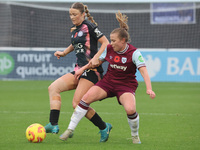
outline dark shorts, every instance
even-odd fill
[[[84,73],[79,77],[82,78],[87,79],[88,80],[95,84],[100,80],[102,79],[103,75],[100,73],[96,71],[91,70],[88,70],[84,71]],[[75,73],[75,71],[70,72],[74,75]]]
[[[119,104],[121,105],[120,100],[119,102],[119,97],[123,94],[128,92],[129,93],[133,93],[131,94],[135,95],[135,92],[137,88],[137,86],[131,87],[133,88],[123,85],[111,83],[106,80],[103,79],[101,80],[95,85],[98,86],[103,89],[103,90],[107,92],[107,97],[112,97],[116,96]]]

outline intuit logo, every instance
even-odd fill
[[[54,76],[58,75],[60,76],[73,71],[73,68],[75,65],[73,62],[72,66],[55,66],[55,63],[51,60],[53,55],[49,53],[41,53],[43,54],[37,53],[19,53],[18,55],[17,53],[17,58],[16,62],[20,63],[16,68],[16,72],[20,77],[24,79],[28,77],[35,76],[35,77],[40,76]]]
[[[14,68],[15,64],[14,59],[7,53],[0,53],[0,75],[6,75],[10,73]]]

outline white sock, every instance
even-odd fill
[[[128,117],[128,121],[131,131],[131,136],[135,136],[140,134],[138,134],[139,128],[139,115],[134,119],[129,119]]]
[[[86,114],[88,110],[84,109],[77,105],[77,106],[74,111],[72,115],[71,120],[69,124],[68,129],[75,130],[75,129],[79,122]]]

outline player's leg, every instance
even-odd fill
[[[99,127],[100,132],[99,132],[101,135],[100,142],[106,142],[108,140],[110,131],[112,129],[112,125],[110,123],[106,123],[102,121],[102,120],[99,116],[95,111],[93,108],[89,107],[87,112],[85,116],[92,122],[93,122],[93,124]],[[106,97],[107,97],[107,93],[102,89],[98,86],[94,86],[94,88],[89,91],[84,95],[82,99],[88,104],[90,104],[95,101],[100,100]]]
[[[85,93],[95,84],[101,79],[101,74],[97,72],[90,70],[86,70],[84,74],[85,75],[82,75],[76,90],[74,95],[73,104],[74,109],[78,104]],[[103,142],[107,140],[108,136],[107,131],[105,132],[103,131],[108,129],[106,128],[111,128],[111,125],[109,123],[105,123],[101,118],[95,111],[95,110],[90,107],[89,106],[88,111],[86,115],[86,119],[87,117],[93,124],[99,128],[101,134],[101,138],[100,142]]]
[[[80,101],[80,102],[75,109],[73,114],[72,115],[71,120],[69,124],[68,128],[60,137],[61,140],[67,140],[67,139],[69,136],[75,129],[81,119],[85,116],[88,111],[90,103],[91,103],[98,100],[105,98],[107,95],[107,94],[104,90],[97,86],[94,86],[90,88],[87,93],[83,96],[83,100]]]
[[[75,109],[76,107],[79,103],[81,99],[94,84],[90,81],[86,79],[82,78],[81,78],[75,92],[73,99],[73,108]],[[105,129],[106,128],[106,124],[101,118],[95,111],[93,108],[89,107],[88,110],[87,115],[86,113],[86,118],[88,119],[96,126],[101,130]]]
[[[139,128],[139,116],[137,112],[136,111],[136,105],[135,96],[131,93],[126,93],[122,94],[119,98],[120,103],[122,104],[127,114],[127,117],[129,125],[131,130],[131,134],[133,141],[134,144],[140,144],[141,142],[139,138],[139,132],[138,134]]]
[[[70,90],[75,89],[77,85],[77,81],[74,79],[74,75],[70,73],[69,73],[67,74],[66,74],[54,81],[48,88],[50,103],[50,115],[49,119],[50,123],[45,126],[46,132],[49,133],[55,133],[57,134],[59,132],[58,121],[60,113],[61,103],[61,96],[60,94],[61,92]]]

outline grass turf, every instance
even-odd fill
[[[145,94],[145,84],[141,81],[136,92],[137,110],[140,116],[140,128],[139,133],[142,144],[138,145],[134,145],[131,140],[130,131],[125,112],[122,106],[118,105],[116,98],[110,98],[100,102],[96,102],[91,105],[105,121],[111,123],[113,126],[109,140],[105,143],[99,143],[100,136],[97,128],[85,118],[81,120],[75,131],[74,137],[65,142],[59,140],[59,136],[67,127],[73,110],[71,104],[74,91],[71,91],[62,93],[62,107],[59,122],[60,132],[58,135],[48,134],[45,140],[41,143],[29,143],[25,136],[25,130],[30,124],[37,123],[44,125],[48,124],[49,116],[49,103],[47,87],[53,81],[0,81],[0,118],[1,122],[0,129],[0,150],[13,150],[17,149],[24,150],[28,149],[31,150],[39,149],[46,150],[51,150],[55,149],[60,150],[66,149],[83,150],[97,150],[102,149],[114,150],[123,149],[146,150],[185,150],[183,149],[195,150],[200,149],[200,119],[200,83],[162,83],[152,82],[153,88],[157,95],[156,99],[152,100]]]

